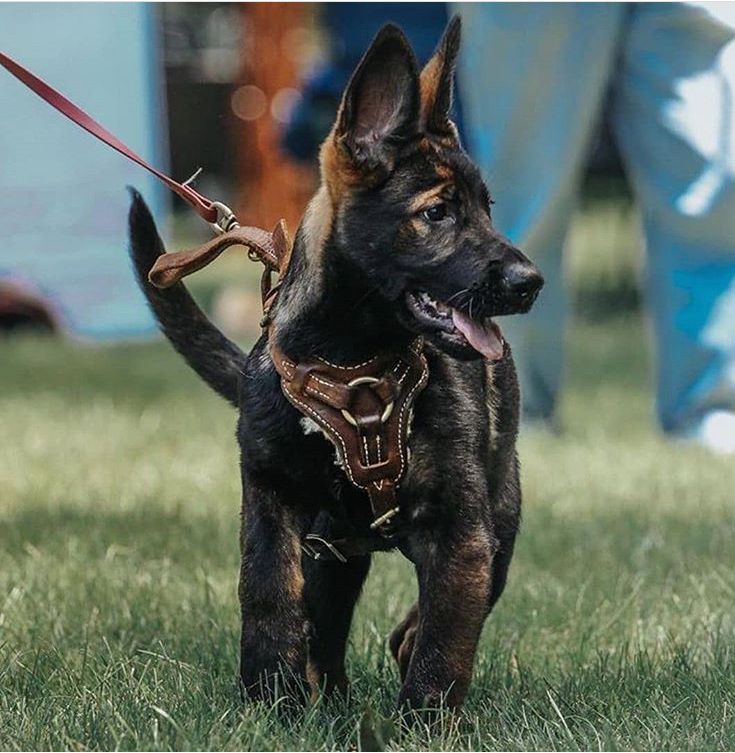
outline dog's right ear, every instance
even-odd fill
[[[445,136],[456,137],[456,129],[450,118],[453,95],[455,68],[461,41],[461,21],[459,16],[454,16],[449,22],[441,41],[435,53],[423,69],[420,76],[422,123],[428,132]]]
[[[346,153],[353,167],[364,173],[376,172],[385,175],[392,169],[397,146],[418,132],[420,102],[418,73],[415,56],[403,32],[395,25],[387,24],[380,31],[353,74],[343,96],[333,135],[337,147]]]

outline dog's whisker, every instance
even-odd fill
[[[453,301],[462,295],[468,293],[470,289],[468,288],[464,288],[451,296],[445,301],[446,305],[451,305]]]

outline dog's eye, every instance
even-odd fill
[[[438,203],[424,210],[422,214],[425,219],[431,222],[440,222],[444,220],[449,216],[447,206],[445,203]]]

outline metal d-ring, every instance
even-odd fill
[[[367,376],[356,378],[347,383],[346,387],[350,388],[366,384],[375,384],[381,382],[378,378]],[[380,419],[382,424],[386,423],[392,413],[394,406],[394,400],[390,400],[383,412]],[[358,425],[354,416],[348,411],[344,409],[340,409],[343,416],[352,426],[357,427]]]

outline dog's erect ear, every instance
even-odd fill
[[[387,24],[380,31],[357,67],[345,91],[338,116],[334,135],[338,143],[346,149],[353,164],[361,170],[390,172],[397,145],[417,132],[419,117],[419,83],[415,56],[403,32],[393,24]]]
[[[435,53],[422,70],[420,78],[421,118],[424,128],[427,132],[442,135],[456,136],[456,130],[449,117],[453,96],[453,83],[455,68],[461,40],[461,21],[459,16],[454,16],[449,22]]]

